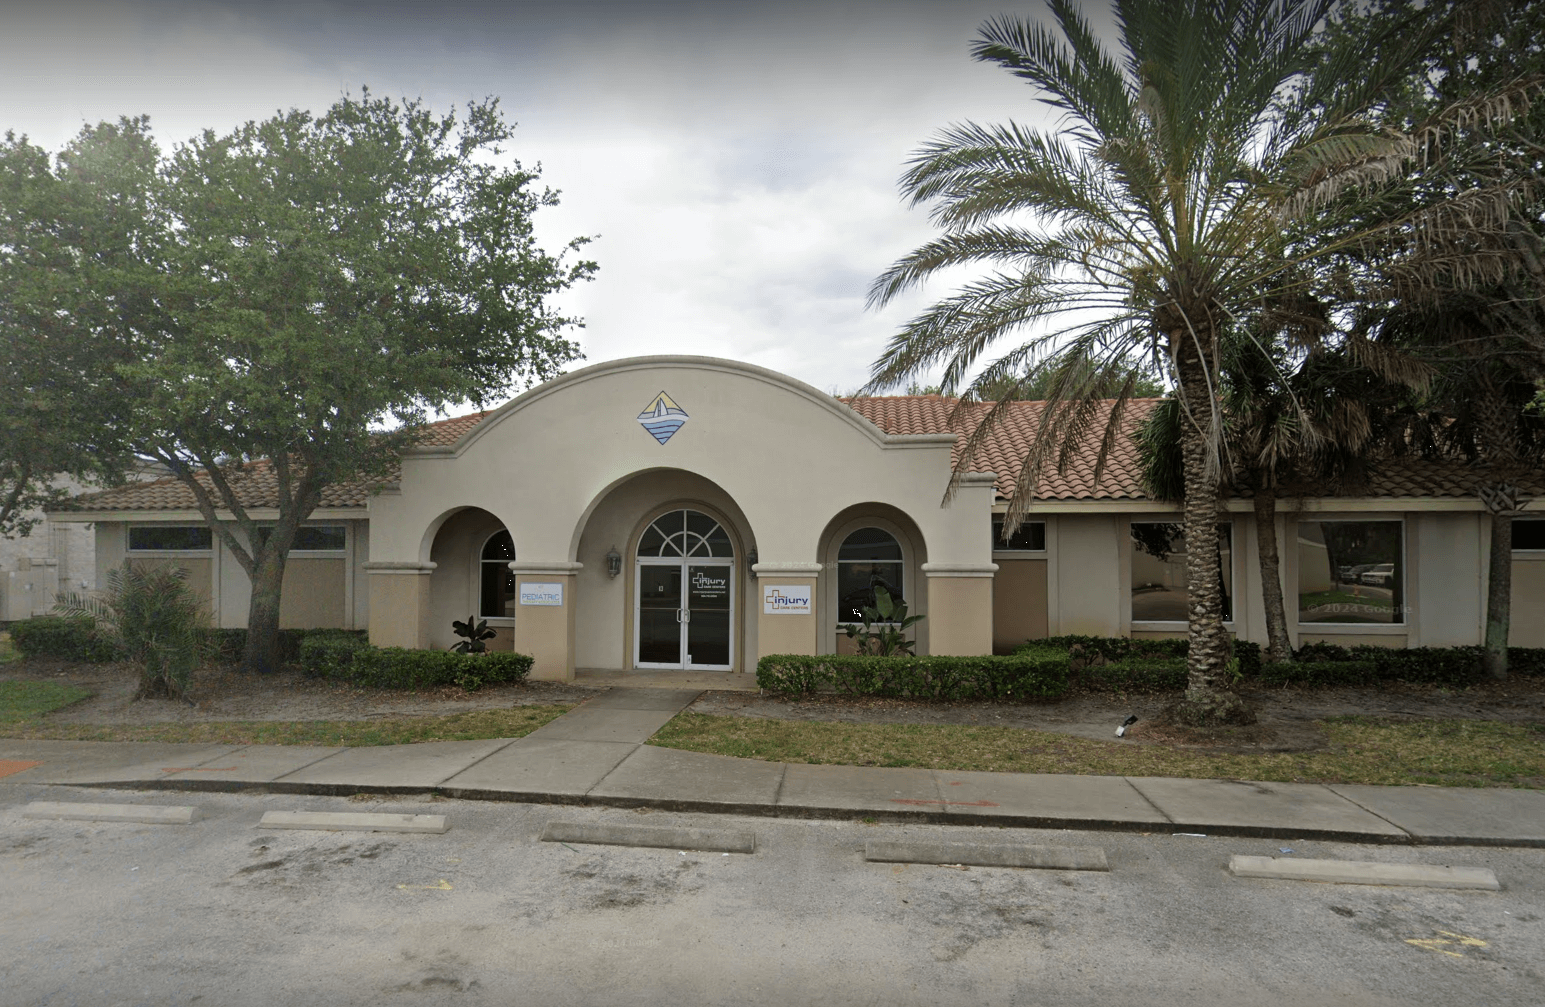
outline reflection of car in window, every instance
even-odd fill
[[[1374,586],[1389,587],[1393,586],[1394,578],[1394,563],[1386,563],[1372,566],[1360,574],[1361,583]]]

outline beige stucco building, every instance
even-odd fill
[[[1134,446],[1121,445],[1097,486],[1089,455],[1045,479],[1027,524],[1007,543],[994,534],[1039,415],[1039,403],[1021,403],[948,495],[960,435],[978,408],[933,395],[840,400],[782,374],[725,359],[648,356],[593,365],[534,389],[494,411],[435,424],[386,485],[331,487],[292,554],[285,577],[283,625],[366,629],[377,644],[442,649],[455,642],[450,622],[478,614],[500,632],[493,645],[532,653],[538,678],[569,679],[577,668],[751,671],[762,654],[834,652],[848,643],[841,627],[882,583],[925,617],[915,630],[919,654],[1002,653],[1030,638],[1061,634],[1178,635],[1185,630],[1184,545],[1177,508],[1144,495]],[[1488,521],[1458,467],[1414,461],[1373,478],[1368,496],[1283,500],[1277,528],[1293,639],[1408,646],[1476,644],[1483,634]],[[186,566],[222,626],[243,626],[250,596],[243,572],[201,525],[189,494],[173,480],[79,497],[52,519],[93,524],[99,571],[129,560]],[[1233,500],[1224,551],[1232,631],[1246,640],[1266,638],[1250,501]],[[1545,521],[1521,522],[1513,564],[1515,645],[1545,647],[1545,586]],[[253,514],[261,519],[272,478],[260,464],[242,482]]]

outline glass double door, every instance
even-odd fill
[[[635,666],[640,668],[730,670],[733,639],[734,564],[731,560],[640,558],[637,563],[635,630]]]

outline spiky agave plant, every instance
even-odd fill
[[[139,672],[140,686],[136,698],[184,699],[193,675],[208,655],[208,613],[188,582],[184,569],[172,566],[138,567],[126,562],[122,567],[108,572],[106,590],[95,594],[65,593],[56,600],[55,611],[62,615],[92,619],[96,632],[114,645]]]

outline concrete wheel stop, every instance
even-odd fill
[[[716,852],[753,854],[756,849],[755,833],[684,828],[550,822],[540,837],[543,842],[594,844]]]
[[[870,841],[865,844],[865,861],[876,862],[1026,868],[1058,870],[1109,871],[1104,849],[1096,847],[1072,847],[1013,844],[979,844],[971,843]]]
[[[264,829],[290,829],[332,831],[362,831],[441,834],[448,830],[447,816],[437,815],[288,811],[271,811],[264,814],[257,827]]]
[[[1325,882],[1330,883],[1468,889],[1498,891],[1500,885],[1493,871],[1486,868],[1460,867],[1418,864],[1395,864],[1361,861],[1339,861],[1235,855],[1230,858],[1229,870],[1235,877]]]
[[[198,819],[198,808],[191,806],[125,805],[95,803],[41,802],[34,801],[23,808],[22,817],[28,819],[65,820],[144,824],[187,825]]]

